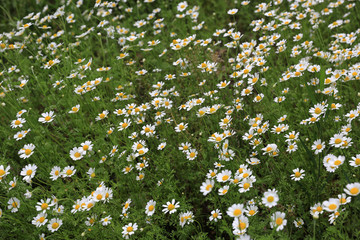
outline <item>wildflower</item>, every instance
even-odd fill
[[[100,220],[103,226],[106,226],[110,224],[111,223],[111,219],[112,219],[110,215],[108,215],[108,216],[103,218]]]
[[[95,224],[97,216],[98,215],[94,214],[90,217],[87,217],[87,220],[85,222],[86,225],[89,226],[93,226]]]
[[[20,207],[20,200],[18,198],[14,197],[13,197],[9,199],[8,204],[8,209],[12,211],[10,212],[14,212],[13,213],[18,211]]]
[[[29,131],[30,133],[30,129],[26,130],[24,130],[17,132],[14,136],[15,140],[17,141],[22,139],[26,136]]]
[[[26,120],[22,118],[17,118],[19,119],[14,120],[11,122],[11,126],[12,128],[16,128],[21,127],[19,128],[23,127],[23,123],[27,122],[26,121]]]
[[[293,220],[295,221],[293,222],[295,226],[295,227],[299,228],[303,228],[301,227],[305,224],[304,223],[303,219],[299,218],[295,219],[297,220]]]
[[[67,113],[77,113],[79,111],[80,107],[80,105],[78,104],[70,109],[72,110]]]
[[[86,152],[85,150],[85,153],[82,147],[75,147],[71,150],[70,151],[70,156],[72,159],[72,160],[76,161],[82,159],[84,155]]]
[[[155,210],[156,201],[152,200],[151,200],[147,202],[145,209],[145,214],[148,216],[152,216],[154,214]]]
[[[185,124],[182,122],[175,127],[175,131],[178,132],[185,131],[187,127],[188,123]]]
[[[238,9],[230,9],[230,11],[229,9],[227,13],[230,15],[235,15],[238,11]]]
[[[230,170],[223,170],[222,172],[217,174],[216,177],[217,181],[220,182],[225,182],[230,181],[231,177],[232,174]]]
[[[31,182],[31,180],[35,175],[37,167],[35,164],[29,164],[25,166],[20,173],[21,176],[25,176],[23,178],[23,180],[29,183]]]
[[[271,228],[276,228],[276,231],[278,231],[282,230],[287,223],[287,220],[285,218],[285,213],[277,211],[271,216],[271,220],[270,224]]]
[[[109,111],[106,110],[104,111],[98,115],[95,119],[97,121],[99,121],[105,119],[108,115]]]
[[[244,213],[244,205],[242,204],[233,204],[232,206],[228,208],[227,213],[230,217],[236,218],[242,216]]]
[[[50,179],[52,179],[52,181],[54,181],[58,179],[58,177],[60,177],[61,172],[61,168],[57,166],[54,166],[51,171],[50,174],[50,176],[51,174]]]
[[[354,157],[352,157],[352,161],[349,162],[350,166],[356,167],[360,166],[360,154],[358,154]],[[1,165],[0,167],[0,178],[1,176]]]
[[[46,220],[47,214],[44,212],[39,213],[36,217],[33,218],[32,223],[34,225],[37,227],[39,227],[46,224],[48,220],[47,218]]]
[[[276,206],[278,201],[279,201],[279,196],[278,198],[277,190],[273,189],[272,190],[268,189],[268,191],[264,193],[264,197],[262,198],[262,202],[265,206],[270,208]]]
[[[233,229],[234,229],[233,233],[236,235],[240,235],[245,233],[249,225],[249,221],[247,217],[245,216],[242,216],[234,218],[232,225]]]
[[[127,239],[133,234],[135,233],[135,232],[138,228],[138,227],[137,223],[130,223],[121,228],[123,229],[122,233],[124,238]]]
[[[40,114],[43,116],[39,118],[38,121],[42,123],[47,123],[52,122],[55,116],[53,111],[49,111],[51,112],[47,112]]]
[[[19,150],[18,154],[21,156],[19,157],[25,159],[30,157],[34,152],[33,151],[35,147],[35,145],[31,143],[32,144],[25,144],[23,148]]]
[[[351,196],[355,196],[359,195],[360,191],[360,183],[356,182],[355,183],[351,183],[347,184],[345,189],[344,190],[345,193]]]
[[[322,142],[321,139],[319,139],[315,141],[314,142],[312,146],[312,150],[315,150],[315,154],[318,154],[322,152],[325,147],[325,142]]]
[[[54,218],[50,220],[48,225],[47,226],[49,231],[53,232],[57,231],[62,224],[63,223],[61,219],[57,218]]]
[[[340,204],[340,200],[335,198],[331,198],[328,200],[323,202],[323,206],[324,210],[328,211],[329,212],[333,212],[337,211],[338,207],[339,209]]]
[[[222,214],[219,209],[217,209],[212,211],[211,212],[211,216],[210,214],[209,220],[212,221],[216,222],[220,219],[222,218]]]
[[[165,209],[161,210],[166,214],[167,213],[171,214],[176,212],[178,207],[180,207],[179,202],[176,202],[175,199],[171,199],[173,200],[170,202],[169,201],[164,205],[161,206]]]
[[[0,183],[1,181],[1,180],[7,176],[10,172],[9,173],[10,167],[11,166],[7,166],[5,169],[4,165],[0,165]]]
[[[64,168],[61,175],[63,176],[61,177],[72,177],[76,172],[76,170],[74,166],[68,166]]]
[[[305,173],[305,170],[297,168],[298,169],[294,169],[293,172],[295,173],[291,175],[291,179],[295,181],[298,181],[304,178],[305,176],[304,171]]]

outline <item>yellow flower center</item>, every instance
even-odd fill
[[[169,212],[170,211],[176,208],[175,207],[173,204],[169,204],[168,207]]]
[[[57,229],[59,227],[59,223],[55,222],[52,224],[52,228],[55,229]]]
[[[26,149],[25,152],[26,155],[30,155],[32,151],[31,149]]]
[[[154,210],[154,206],[152,205],[151,204],[148,208],[149,211],[153,211]]]
[[[337,207],[337,205],[335,204],[330,204],[329,207],[330,210],[335,210]]]
[[[279,218],[276,219],[276,223],[277,225],[281,225],[283,223],[283,219],[279,217]]]
[[[352,195],[357,195],[359,193],[359,189],[355,187],[351,189],[350,192]]]
[[[77,158],[78,158],[82,155],[78,152],[77,152],[73,155]]]
[[[236,216],[240,216],[242,212],[240,209],[235,209],[233,213],[235,217]]]
[[[43,203],[41,206],[41,209],[44,210],[48,208],[48,204],[47,203]]]
[[[273,202],[274,201],[274,197],[273,196],[269,196],[267,199],[268,202]]]

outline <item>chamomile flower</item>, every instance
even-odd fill
[[[54,166],[51,171],[50,174],[51,175],[50,178],[53,182],[54,181],[58,179],[61,175],[61,168],[57,166]]]
[[[170,202],[168,201],[166,204],[162,205],[163,209],[162,212],[171,214],[176,212],[178,210],[176,209],[180,207],[180,205],[178,201],[177,203],[175,199],[171,199],[173,200]]]
[[[145,214],[148,216],[152,216],[155,212],[156,201],[152,200],[151,200],[147,202],[145,209]]]
[[[344,190],[345,193],[351,196],[355,196],[359,195],[360,191],[360,183],[358,182],[354,182],[356,183],[351,183],[347,184],[345,189]]]
[[[82,159],[84,156],[84,151],[82,147],[75,147],[71,150],[70,151],[70,156],[72,159],[72,160],[76,161]]]
[[[110,215],[108,215],[108,216],[101,219],[100,221],[104,227],[105,226],[106,226],[110,224],[112,219]]]
[[[298,169],[294,169],[293,172],[293,173],[295,173],[290,176],[292,180],[297,181],[298,181],[304,178],[305,177],[305,173],[304,175],[305,170],[297,168]]]
[[[30,157],[34,152],[33,149],[34,151],[35,145],[31,143],[29,144],[25,144],[23,148],[19,150],[18,155],[19,153],[19,157],[25,159]]]
[[[360,154],[357,154],[354,158],[353,156],[351,161],[349,161],[350,166],[357,167],[359,167],[360,165]],[[0,178],[1,176],[1,170],[0,171]],[[1,169],[1,165],[0,168]]]
[[[211,211],[211,216],[210,214],[209,220],[212,221],[216,222],[222,218],[222,214],[219,209],[218,209]]]
[[[17,212],[19,210],[20,206],[20,200],[17,198],[15,197],[13,197],[9,199],[8,204],[8,209],[11,210],[12,213]]]
[[[270,224],[271,228],[275,228],[277,232],[278,231],[283,230],[283,229],[286,225],[287,224],[287,220],[285,218],[285,213],[277,211],[271,216],[271,220]]]
[[[322,203],[324,210],[325,210],[329,212],[333,212],[337,211],[338,207],[339,209],[340,204],[340,200],[336,198],[331,198],[328,200],[323,202],[323,205]]]
[[[121,228],[124,230],[122,232],[123,236],[125,239],[129,239],[130,236],[133,235],[138,228],[138,227],[137,223],[130,223]]]
[[[279,197],[277,193],[277,190],[273,189],[272,190],[268,189],[268,191],[264,193],[264,197],[262,198],[262,202],[266,207],[271,208],[277,205],[278,200],[279,202]]]
[[[227,212],[228,216],[235,218],[237,218],[243,215],[244,213],[244,205],[242,204],[234,204],[228,208]]]
[[[98,115],[95,119],[97,121],[103,120],[104,119],[108,116],[109,112],[108,110],[105,110],[99,114]]]
[[[19,126],[19,128],[23,127],[23,124],[27,122],[26,121],[24,118],[19,118],[17,119],[12,121],[11,123],[11,127],[14,128],[18,128]]]
[[[54,232],[58,230],[63,223],[61,219],[58,218],[54,218],[50,220],[48,225],[47,226],[48,230],[52,232]]]
[[[64,177],[72,177],[76,172],[76,170],[74,166],[68,166],[64,168],[61,174],[63,178]]]
[[[204,197],[205,196],[210,193],[213,188],[215,183],[214,180],[207,179],[205,182],[203,182],[200,188],[200,192],[203,193]]]
[[[46,224],[48,220],[47,218],[46,220],[47,214],[44,212],[39,213],[36,217],[33,218],[32,223],[34,225],[37,227],[39,227]]]
[[[21,176],[23,176],[23,180],[29,183],[31,183],[31,180],[35,175],[37,167],[35,164],[29,164],[25,166],[20,173]]]
[[[80,107],[80,106],[78,103],[77,105],[72,107],[70,111],[67,113],[77,113],[79,111]]]
[[[49,111],[51,112],[47,112],[40,114],[43,116],[39,118],[38,121],[42,123],[48,123],[53,121],[55,116],[57,115],[54,115],[54,111]]]

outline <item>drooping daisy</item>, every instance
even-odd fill
[[[29,131],[30,133],[30,129],[26,130],[23,130],[18,132],[14,135],[14,139],[17,141],[22,139],[26,136]]]
[[[354,158],[353,156],[351,161],[349,161],[350,166],[357,167],[359,167],[360,165],[360,154],[357,154]],[[0,176],[1,178],[1,174],[0,172]],[[1,169],[1,165],[0,168]],[[1,173],[1,170],[0,171]]]
[[[51,112],[47,112],[40,114],[43,116],[39,118],[38,121],[42,123],[48,123],[53,121],[55,116],[57,115],[54,115],[54,111],[49,111]]]

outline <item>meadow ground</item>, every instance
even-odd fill
[[[360,7],[358,1],[342,0],[275,0],[271,1],[211,0],[117,0],[113,1],[93,0],[66,0],[52,1],[34,0],[14,1],[6,0],[0,7],[0,120],[0,226],[2,239],[360,239],[360,154],[359,143],[360,86],[360,43],[357,36],[360,32]]]

